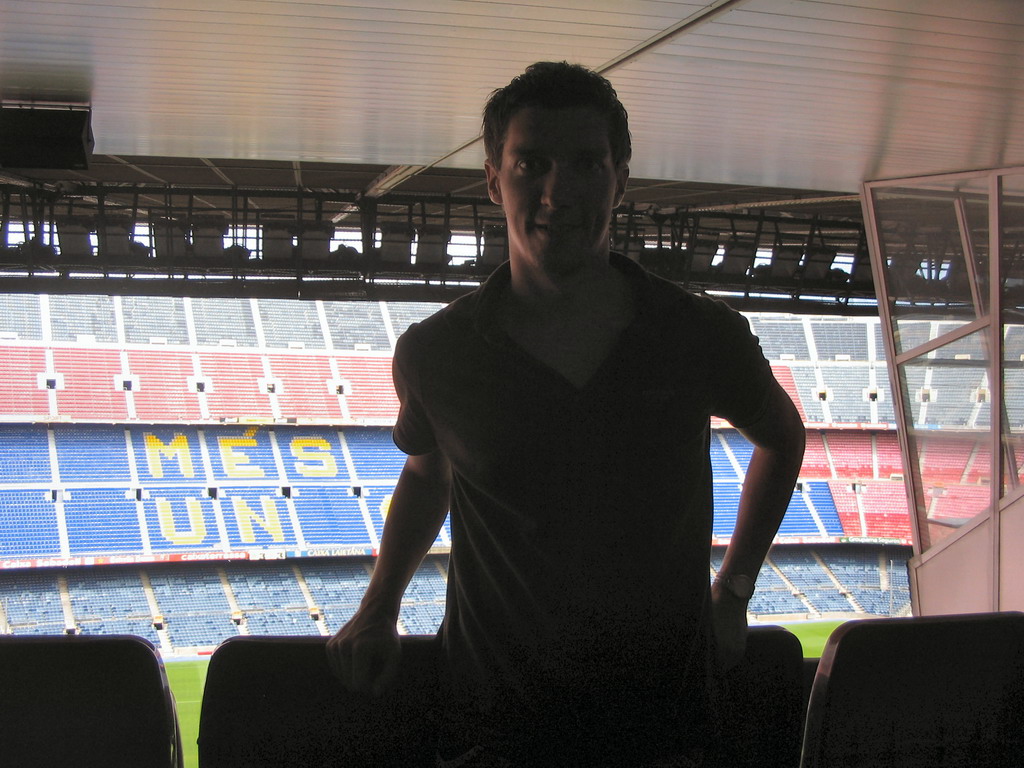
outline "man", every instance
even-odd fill
[[[625,111],[607,80],[568,63],[540,63],[491,96],[484,114],[487,191],[507,216],[510,259],[479,289],[407,331],[396,348],[393,375],[402,406],[393,437],[408,458],[395,491],[373,577],[357,614],[328,644],[328,654],[336,673],[350,688],[379,693],[394,678],[399,650],[396,626],[402,594],[451,507],[452,541],[446,616],[440,632],[444,659],[446,720],[439,748],[439,766],[690,766],[714,745],[716,674],[743,656],[747,606],[754,580],[789,502],[803,454],[803,426],[741,316],[717,302],[698,297],[651,275],[609,249],[609,222],[625,191],[631,149]],[[716,584],[708,585],[712,509],[709,417],[724,416],[754,443],[735,532]]]

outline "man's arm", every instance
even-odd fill
[[[788,507],[802,463],[805,443],[805,432],[799,412],[783,389],[776,382],[762,417],[756,422],[739,430],[755,447],[748,466],[740,499],[736,525],[719,574],[712,587],[713,620],[720,661],[726,669],[741,661],[745,648],[747,627],[746,610],[748,600],[736,594],[743,591],[744,577],[752,582],[757,576]],[[730,578],[735,588],[728,588]]]
[[[333,672],[349,690],[379,695],[393,682],[398,670],[400,652],[397,625],[402,596],[416,570],[436,538],[449,510],[450,470],[447,459],[438,451],[427,454],[408,457],[395,490],[384,527],[379,555],[371,579],[358,610],[352,618],[327,644],[328,662]]]

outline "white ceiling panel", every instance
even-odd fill
[[[290,2],[286,0],[122,0],[0,0],[0,95],[6,100],[73,100],[92,103],[96,152],[111,155],[312,161],[479,168],[483,153],[478,144],[456,151],[479,134],[479,111],[488,93],[538,59],[568,59],[606,70],[630,111],[635,146],[634,177],[755,186],[854,191],[863,179],[1024,163],[1024,5],[1018,0],[722,0],[714,2],[580,2],[425,0]]]

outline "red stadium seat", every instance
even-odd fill
[[[825,647],[810,693],[800,768],[842,768],[867,765],[873,768],[945,767],[1000,768],[1019,764],[1024,751],[1024,613],[1000,613],[972,615],[864,620],[846,623],[833,632]]]
[[[182,760],[175,710],[162,663],[154,646],[142,638],[131,636],[5,636],[0,636],[0,735],[0,764],[22,768],[51,768],[64,765],[84,768],[180,768]]]

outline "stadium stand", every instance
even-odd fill
[[[10,559],[55,557],[62,555],[62,550],[55,497],[59,492],[38,488],[31,490],[3,489],[0,493],[0,528],[3,532],[0,542],[0,557]]]
[[[139,525],[135,500],[127,498],[124,486],[108,488],[98,487],[81,488],[65,492],[63,503],[63,516],[66,522],[69,552],[74,556],[101,555],[117,551],[129,552],[142,550],[142,530]]]
[[[348,560],[337,562],[315,561],[301,563],[299,567],[315,605],[324,612],[324,620],[328,631],[333,634],[354,614],[362,598],[369,581],[371,571],[364,560]]]
[[[805,453],[801,472],[801,476],[809,478],[830,478],[834,476],[834,471],[829,454],[824,445],[822,433],[817,431],[809,431],[806,435]]]
[[[132,392],[136,418],[142,421],[167,421],[170,413],[176,415],[175,421],[194,422],[202,420],[203,413],[196,387],[192,383],[197,377],[194,355],[187,351],[165,350],[152,347],[148,349],[127,349],[128,371],[139,380]]]
[[[204,394],[211,419],[218,420],[273,419],[272,394],[260,383],[268,377],[260,355],[244,352],[230,353],[202,352],[197,355],[198,370],[209,382]]]
[[[854,431],[831,431],[820,435],[827,447],[829,457],[838,477],[853,479],[866,479],[875,477],[872,445],[871,441],[872,435]]]
[[[44,427],[36,425],[15,425],[4,425],[0,432],[0,481],[4,484],[40,482],[49,483],[52,479],[48,440],[48,430]]]
[[[257,300],[260,324],[265,346],[269,348],[291,348],[326,349],[326,344],[316,305],[311,302],[298,302],[280,299],[264,299]]]
[[[64,385],[56,388],[57,412],[64,418],[83,421],[125,421],[128,417],[128,406],[124,387],[119,383],[122,373],[121,353],[113,349],[93,349],[74,347],[63,347],[52,349],[53,370],[61,376]]]
[[[811,360],[804,323],[801,318],[777,318],[768,315],[754,318],[752,324],[752,330],[759,339],[765,355],[769,360]]]
[[[120,636],[92,637],[14,637],[0,635],[0,669],[4,694],[0,699],[0,730],[3,736],[2,761],[9,766],[108,766],[112,768],[181,768],[183,761],[175,706],[161,659],[151,643],[139,637]]]
[[[194,297],[187,300],[195,329],[195,343],[202,346],[221,346],[258,347],[255,322],[250,299],[205,298]]]
[[[44,421],[56,412],[56,390],[64,382],[47,361],[46,352],[43,348],[14,346],[0,343],[0,386],[5,394],[3,402],[0,406],[0,418],[12,421]],[[51,394],[55,398],[51,405]]]
[[[0,338],[11,339],[40,341],[42,337],[42,324],[39,296],[27,294],[11,294],[5,293],[0,295]]]
[[[823,385],[819,382],[820,372],[813,365],[804,364],[790,366],[794,384],[796,398],[799,402],[806,421],[815,424],[823,424],[832,419],[826,419],[825,406],[828,395]]]
[[[865,362],[869,360],[867,331],[869,327],[862,323],[848,321],[844,319],[823,319],[810,323],[810,328],[819,360],[849,360]]]
[[[51,571],[20,571],[4,574],[5,578],[0,583],[0,606],[3,614],[1,623],[4,629],[0,634],[37,635],[58,635],[64,633],[66,625],[57,574]]]
[[[331,348],[338,351],[359,350],[378,352],[390,352],[393,347],[393,342],[386,329],[386,321],[380,303],[364,302],[325,302],[324,309],[332,340]]]
[[[866,394],[871,388],[870,371],[866,366],[853,364],[836,363],[819,365],[823,384],[826,390],[833,423],[843,424],[870,423],[874,420],[871,413],[871,404]]]
[[[404,463],[404,455],[395,449],[389,429],[351,429],[344,432],[346,442],[351,454],[356,477],[365,480],[396,479]]]
[[[393,424],[397,417],[398,403],[392,384],[390,357],[376,357],[348,355],[335,357],[340,377],[351,385],[348,395],[349,407],[352,419],[369,423],[388,423]]]
[[[161,643],[154,625],[153,611],[147,599],[141,575],[138,571],[121,568],[104,569],[103,568],[69,570],[66,576],[70,606],[79,633],[86,635],[126,634],[142,637],[157,646]]]
[[[184,299],[180,297],[152,296],[125,296],[120,298],[122,315],[124,319],[125,341],[130,344],[153,344],[186,345],[190,342],[185,315]]]
[[[439,305],[427,302],[390,302],[386,304],[395,338],[399,337],[411,324],[421,321],[438,310]]]
[[[253,635],[319,635],[320,631],[291,565],[284,563],[252,563],[238,562],[225,565],[224,570],[228,587],[245,622],[245,633]]]
[[[180,569],[168,566],[147,568],[146,572],[162,621],[172,644],[181,647],[215,646],[230,632],[232,611],[221,581],[221,577],[212,566],[196,566],[185,572]]]
[[[197,568],[199,583],[210,577],[209,566],[179,562],[184,559],[226,560],[216,580],[232,582],[232,565],[249,560],[253,569],[279,569],[278,557],[315,570],[308,581],[284,570],[288,593],[311,591],[304,605],[244,605],[224,586],[205,626],[187,631],[187,613],[153,631],[137,616],[141,633],[175,654],[241,633],[327,632],[337,628],[359,600],[323,592],[329,579],[353,579],[358,594],[379,541],[391,494],[404,459],[388,437],[398,411],[390,376],[391,354],[397,335],[441,306],[433,303],[308,301],[294,317],[281,302],[159,297],[14,297],[3,299],[13,315],[0,321],[1,379],[11,386],[0,432],[0,583],[24,567],[134,564],[134,577],[146,583],[152,566],[158,583]],[[795,494],[776,549],[795,548],[812,559],[834,543],[853,539],[876,547],[899,542],[898,569],[905,563],[910,535],[898,442],[883,409],[888,400],[875,319],[750,316],[774,370],[812,426],[800,491]],[[778,565],[766,564],[751,611],[766,618],[821,616],[847,604],[849,616],[907,611],[907,588],[878,596],[879,587],[818,582],[827,595],[802,591],[785,575],[789,562],[784,556]],[[723,546],[731,533],[750,446],[736,430],[716,424],[711,445],[716,510],[715,545]],[[443,616],[444,555],[451,542],[447,524],[435,544],[440,560],[417,574],[408,606],[403,606],[403,632],[434,631]],[[979,496],[987,478],[985,447],[949,471],[936,461],[943,485],[936,508],[941,513],[953,499]],[[106,631],[103,617],[72,612],[49,622],[61,632],[66,620],[81,633]],[[166,607],[149,585],[150,625],[161,615],[182,614],[181,606]],[[82,580],[59,587],[74,606]],[[870,403],[863,390],[876,382],[881,396]],[[106,619],[116,629],[126,619],[114,610]],[[352,569],[324,558],[356,558]],[[25,633],[30,622],[18,621],[12,631]],[[283,593],[267,588],[267,600]]]
[[[56,342],[93,341],[103,343],[116,343],[118,339],[113,297],[100,295],[52,295],[48,297],[50,338]]]
[[[811,550],[798,550],[787,548],[777,548],[771,552],[772,563],[786,574],[787,578],[819,615],[846,614],[856,610],[856,606],[838,589],[839,585],[831,575],[821,560]]]
[[[878,464],[878,478],[888,479],[898,476],[902,478],[904,470],[897,435],[892,432],[873,433],[874,450]]]
[[[331,358],[323,356],[313,356],[297,350],[289,353],[271,354],[266,355],[269,381],[276,384],[275,393],[280,415],[284,420],[316,419],[339,423],[349,417],[344,385]]]
[[[1024,613],[880,619],[847,623],[832,633],[823,652],[810,693],[800,768],[866,765],[897,768],[908,766],[1000,768],[1019,763],[1024,750]]]
[[[399,619],[400,624],[408,634],[432,634],[436,632],[444,616],[447,581],[446,568],[436,559],[431,559],[421,565],[404,596]]]

